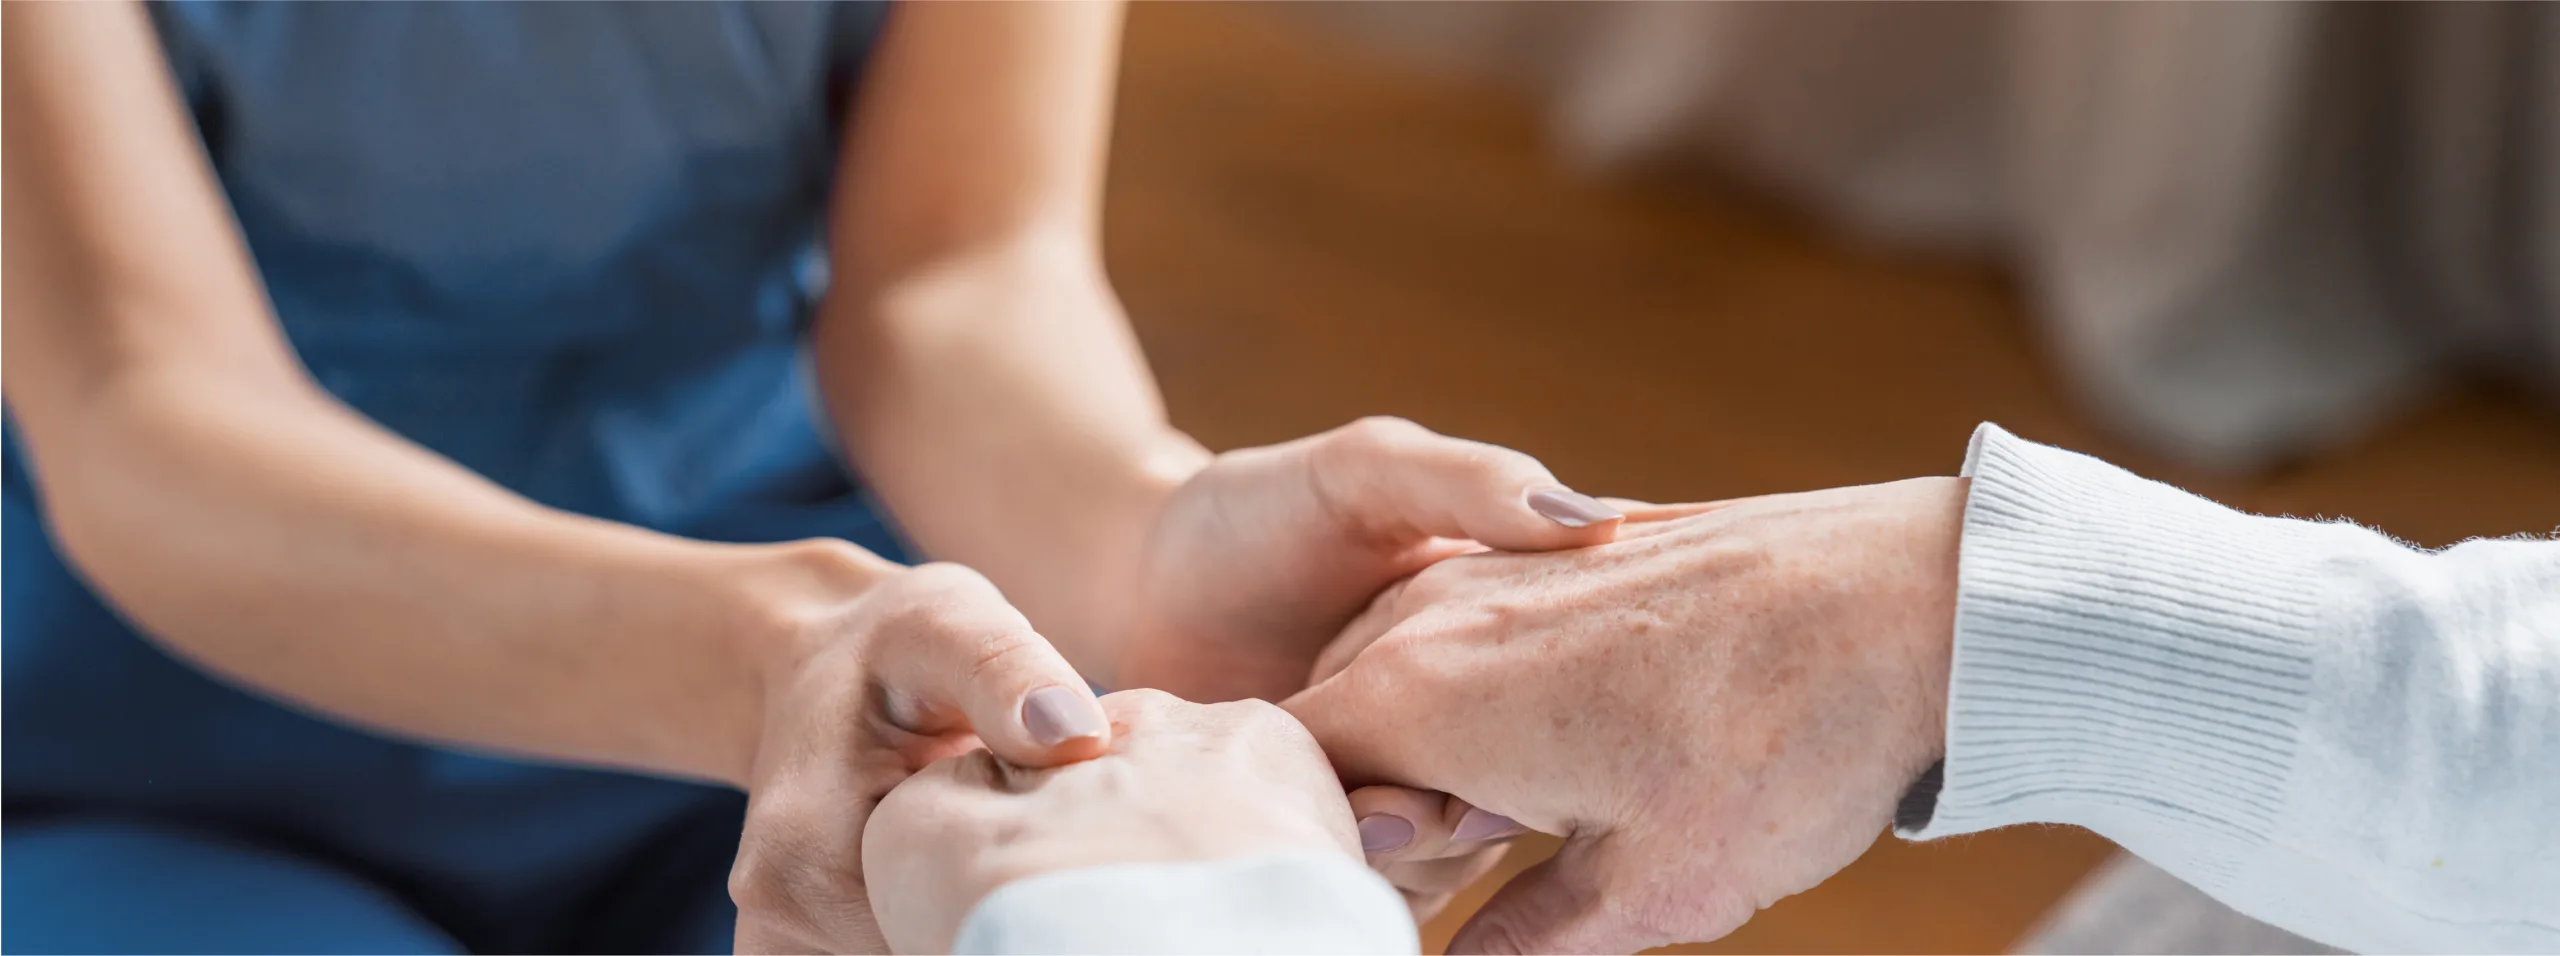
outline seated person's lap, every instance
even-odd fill
[[[17,952],[459,953],[464,949],[385,890],[352,873],[289,853],[206,832],[126,820],[88,818],[11,825],[0,841],[7,879],[0,886],[0,949]]]
[[[80,953],[462,953],[467,948],[384,886],[358,873],[296,853],[218,832],[151,821],[93,816],[10,822],[0,842],[7,878],[0,882],[0,951]],[[557,942],[578,951],[726,953],[735,918],[724,893],[726,830],[690,827],[660,844],[608,901]]]

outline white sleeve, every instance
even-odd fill
[[[1418,953],[1419,943],[1409,910],[1399,893],[1366,866],[1336,854],[1292,853],[1213,861],[1126,863],[1056,871],[1007,883],[981,900],[964,921],[952,947],[962,954],[1090,953]]]
[[[2484,540],[2426,553],[2351,524],[2247,516],[2084,456],[2022,441],[1988,424],[1977,432],[1966,470],[1973,479],[1964,528],[1943,782],[1932,817],[1906,823],[1905,836],[1930,838],[2028,822],[2076,824],[2096,831],[2241,911],[2306,937],[2357,951],[2560,951],[2560,541]]]

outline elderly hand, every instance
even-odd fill
[[[1617,951],[1724,936],[1758,909],[1816,884],[1858,857],[1887,826],[1899,796],[1941,752],[1964,484],[1960,479],[1925,479],[1635,514],[1614,543],[1554,555],[1472,554],[1439,562],[1381,596],[1326,657],[1341,669],[1285,703],[1321,740],[1346,781],[1436,789],[1569,841],[1559,855],[1508,884],[1457,936],[1452,951],[1516,952]]]
[[[1279,699],[1302,688],[1317,656],[1383,587],[1475,542],[1515,552],[1583,547],[1609,540],[1621,516],[1607,505],[1564,488],[1537,460],[1514,450],[1443,436],[1401,419],[1372,418],[1301,440],[1222,454],[1175,491],[1158,512],[1113,631],[1126,636],[1116,673],[1096,676],[1117,686],[1163,688],[1191,700]]]
[[[1609,541],[1622,517],[1613,507],[1565,488],[1534,458],[1511,449],[1444,436],[1399,418],[1369,418],[1307,439],[1222,454],[1169,497],[1145,546],[1125,619],[1117,624],[1126,641],[1115,678],[1124,686],[1162,687],[1192,700],[1280,699],[1302,688],[1317,657],[1385,586],[1450,555],[1487,546],[1522,552],[1574,548]],[[1463,826],[1470,813],[1464,802],[1387,786],[1351,794],[1374,865],[1404,894],[1418,920],[1433,916],[1454,893],[1495,866],[1514,827]]]
[[[981,576],[963,566],[940,564],[901,570],[862,554],[848,560],[879,580],[834,606],[817,606],[790,625],[805,637],[775,666],[763,730],[748,788],[751,798],[729,889],[739,909],[735,946],[737,952],[880,952],[884,946],[862,875],[863,836],[872,805],[912,772],[944,756],[984,746],[1021,766],[1048,766],[1099,755],[1111,745],[1111,727],[1079,674]]]
[[[1195,705],[1159,692],[1142,690],[1112,694],[1101,700],[1115,726],[1112,752],[1095,760],[1043,770],[1023,769],[982,750],[939,761],[891,791],[870,817],[862,854],[866,871],[897,876],[874,882],[872,896],[888,943],[898,952],[948,952],[961,923],[978,901],[1007,882],[1057,870],[1120,862],[1214,860],[1278,851],[1311,851],[1357,858],[1352,816],[1334,772],[1312,738],[1283,711],[1259,700]]]

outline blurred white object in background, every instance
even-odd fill
[[[1314,15],[1398,47],[1519,79],[1546,98],[1561,148],[1579,165],[1602,167],[1672,155],[1701,155],[1778,190],[1853,233],[1875,240],[1994,249],[2020,267],[2054,350],[2080,391],[2119,429],[2195,463],[2243,469],[2350,435],[2448,371],[2495,370],[2549,387],[2560,380],[2560,5],[2274,4],[1361,4],[1315,6]]]
[[[2288,933],[2233,910],[2156,867],[2121,852],[2091,874],[2021,941],[2015,952],[2032,956],[2078,956],[2082,954],[2230,954],[2234,956],[2328,956],[2344,952]]]

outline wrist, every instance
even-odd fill
[[[720,747],[720,778],[743,789],[752,774],[770,711],[767,704],[818,653],[843,635],[838,625],[854,604],[880,583],[903,571],[904,567],[839,539],[819,538],[773,544],[731,547],[719,573],[724,585],[729,609],[718,636],[741,678],[738,721]]]
[[[1923,829],[1934,815],[1943,780],[1947,718],[1951,689],[1963,519],[1971,483],[1969,477],[1933,480],[1944,489],[1928,498],[1931,504],[1915,527],[1916,553],[1908,566],[1918,570],[1913,586],[1918,597],[1909,630],[1914,673],[1913,734],[1902,760],[1908,784],[1896,802],[1894,828],[1907,833]]]
[[[1964,517],[1971,488],[1971,478],[1932,479],[1934,491],[1916,528],[1916,552],[1910,566],[1920,569],[1912,628],[1917,645],[1914,651],[1918,693],[1916,703],[1920,732],[1914,766],[1919,769],[1936,763],[1944,756],[1946,722],[1951,689]]]
[[[1056,562],[1063,600],[1054,615],[1034,613],[1033,622],[1089,681],[1106,688],[1120,688],[1131,642],[1142,638],[1143,622],[1131,619],[1148,580],[1151,545],[1177,493],[1215,457],[1187,435],[1167,427],[1161,436],[1127,457],[1109,491],[1094,504],[1093,529],[1081,551],[1064,555]]]

